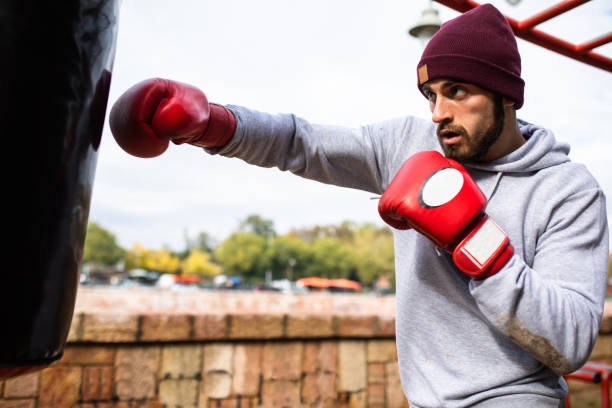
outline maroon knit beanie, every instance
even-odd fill
[[[438,78],[454,79],[472,83],[501,95],[515,102],[515,108],[519,109],[523,104],[524,81],[520,78],[521,62],[515,37],[509,24],[501,13],[491,4],[483,4],[443,24],[440,29],[427,44],[417,68],[419,90],[422,92],[422,85],[428,81]]]

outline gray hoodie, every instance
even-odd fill
[[[519,120],[519,128],[528,141],[517,150],[493,162],[463,164],[489,199],[487,214],[506,231],[515,250],[514,256],[496,275],[480,281],[472,280],[457,269],[447,253],[439,251],[431,242],[413,230],[394,230],[396,266],[396,338],[400,374],[404,391],[412,407],[561,407],[568,387],[560,375],[576,370],[588,359],[596,339],[603,311],[609,246],[604,193],[583,165],[573,163],[568,159],[569,145],[557,142],[550,131]],[[230,142],[221,149],[208,149],[208,153],[240,158],[254,165],[279,168],[316,181],[382,194],[407,157],[421,150],[440,150],[433,122],[411,117],[395,119],[355,129],[313,124],[292,115],[271,115],[229,105],[237,118],[237,130]]]

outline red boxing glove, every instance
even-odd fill
[[[118,144],[128,153],[138,157],[148,158],[158,156],[166,150],[170,141],[176,144],[187,143],[207,148],[224,146],[232,137],[236,128],[236,120],[233,114],[223,106],[209,103],[204,93],[195,87],[183,83],[156,78],[143,81],[131,87],[113,105],[109,119],[111,131]]]
[[[484,213],[487,199],[466,170],[456,161],[443,157],[440,153],[433,151],[424,151],[411,156],[402,166],[380,199],[378,209],[380,215],[386,223],[397,229],[406,229],[413,228],[427,237],[437,246],[451,253],[455,264],[461,271],[476,279],[482,279],[497,273],[515,252],[505,232]]]

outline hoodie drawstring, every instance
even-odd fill
[[[496,189],[503,174],[503,172],[501,171],[499,171],[496,176],[493,186],[487,196],[487,202],[490,201],[490,200],[494,193]]]

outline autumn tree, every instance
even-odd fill
[[[222,267],[216,264],[211,261],[211,254],[198,249],[193,249],[186,258],[182,261],[181,266],[182,273],[186,275],[191,275],[198,274],[196,275],[214,276],[222,273]]]
[[[170,249],[163,248],[159,250],[153,250],[142,247],[140,244],[136,243],[131,249],[126,252],[125,263],[126,269],[132,269],[139,268],[166,273],[177,273],[180,268],[180,259],[169,250]]]

